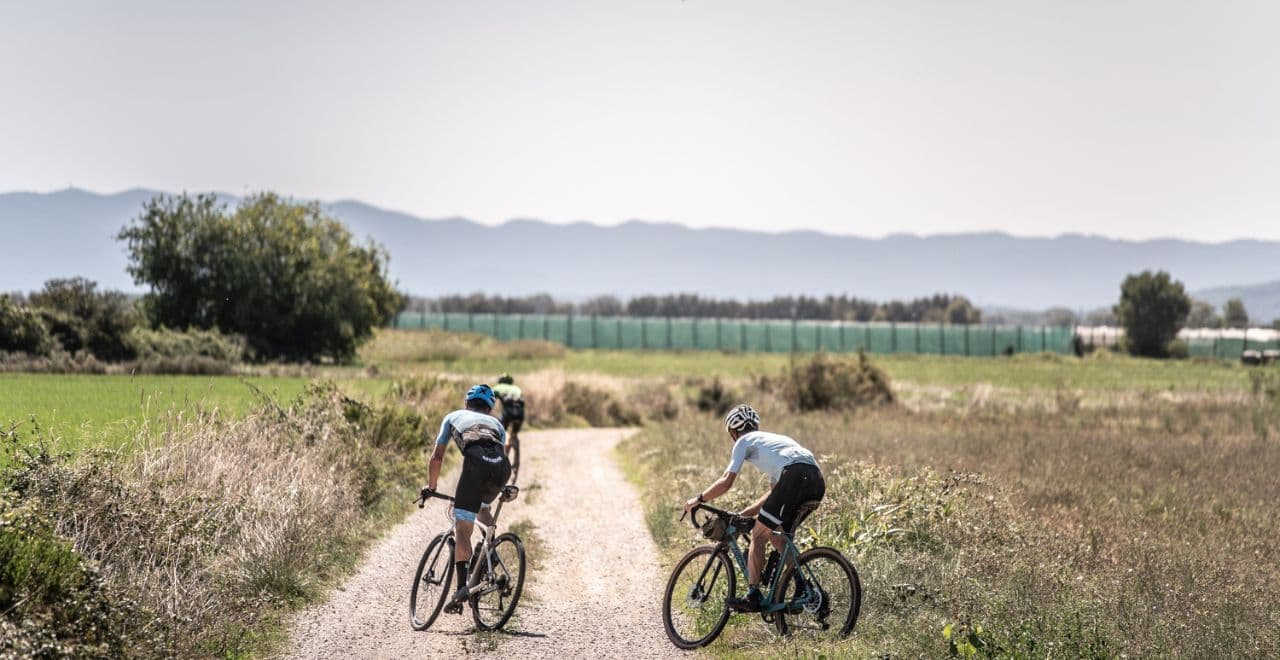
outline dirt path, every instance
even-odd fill
[[[519,500],[503,509],[500,529],[525,519],[532,522],[542,545],[541,569],[530,571],[517,614],[504,633],[477,635],[469,611],[460,616],[443,614],[428,632],[410,630],[406,613],[408,592],[416,564],[427,542],[447,525],[440,502],[412,514],[371,549],[357,572],[325,602],[300,613],[294,624],[289,658],[421,658],[465,655],[537,658],[651,658],[680,656],[664,635],[659,610],[664,577],[639,504],[613,461],[612,449],[628,432],[617,430],[571,430],[521,434],[525,460],[518,482],[523,489]],[[452,491],[452,481],[441,490]]]

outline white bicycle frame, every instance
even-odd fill
[[[484,508],[491,508],[491,515],[494,522],[493,525],[486,525],[478,519],[472,521],[473,527],[479,529],[482,535],[479,554],[483,555],[486,569],[482,574],[480,562],[475,561],[476,557],[473,555],[466,587],[470,590],[479,583],[481,574],[492,575],[494,567],[490,551],[495,537],[496,523],[503,504],[506,500],[500,496],[495,500],[496,506]],[[473,595],[484,595],[500,588],[495,583],[478,593]],[[454,521],[452,502],[446,510],[449,520]],[[457,543],[456,533],[453,542]]]

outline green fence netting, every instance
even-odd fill
[[[581,349],[607,349],[712,350],[758,352],[837,352],[906,353],[970,356],[989,356],[1039,352],[1072,353],[1073,329],[1069,327],[1027,326],[983,326],[936,324],[812,321],[668,318],[660,317],[639,318],[610,316],[520,315],[403,312],[393,320],[392,327],[404,329],[435,329],[482,334],[504,341],[531,339],[550,341]],[[1230,338],[1206,339],[1198,338],[1187,341],[1192,356],[1215,357],[1238,357],[1246,342]],[[1253,349],[1280,348],[1280,341],[1250,342],[1248,347]]]

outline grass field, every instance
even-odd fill
[[[74,449],[85,446],[115,447],[131,438],[144,422],[167,414],[216,409],[233,416],[243,415],[264,395],[283,401],[291,400],[304,390],[311,379],[302,377],[157,376],[22,374],[0,373],[0,427],[7,429],[15,426],[25,438],[35,435],[54,440],[59,449]],[[343,388],[357,394],[373,394],[387,389],[388,381],[351,378],[338,381]]]
[[[779,373],[793,359],[787,354],[721,352],[717,351],[648,351],[564,350],[558,346],[532,342],[502,344],[480,336],[426,331],[384,330],[360,352],[361,360],[385,373],[453,372],[491,379],[501,372],[526,373],[559,368],[571,373],[589,373],[626,378],[720,378],[736,379]],[[872,356],[894,381],[924,386],[961,387],[985,383],[1012,389],[1045,389],[1070,388],[1101,392],[1135,390],[1221,392],[1242,391],[1250,385],[1247,370],[1237,363],[1217,361],[1159,361],[1108,355],[1083,359],[1053,354],[1029,354],[1006,358],[979,358],[898,354]]]

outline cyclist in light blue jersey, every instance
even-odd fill
[[[501,422],[490,415],[495,402],[494,392],[487,384],[473,386],[467,393],[464,402],[465,408],[450,413],[443,420],[429,465],[428,491],[435,491],[445,452],[452,439],[465,457],[454,497],[455,569],[458,589],[445,609],[449,612],[462,612],[462,604],[469,595],[466,584],[472,552],[471,535],[477,516],[486,526],[494,523],[488,509],[510,477],[511,467],[505,453],[506,434]]]

